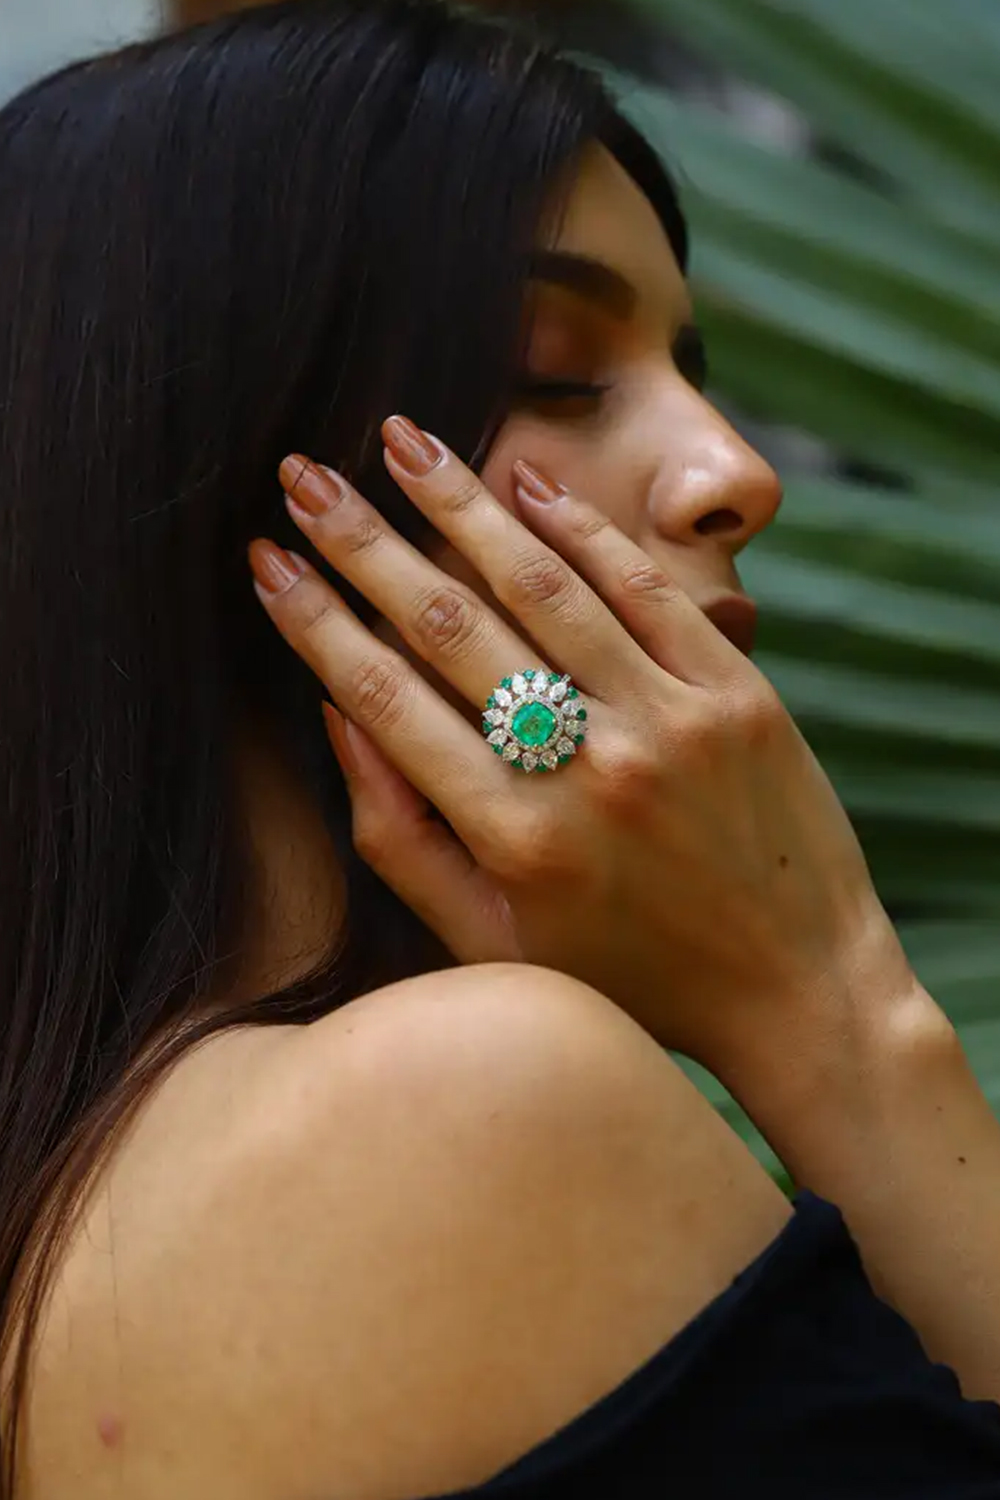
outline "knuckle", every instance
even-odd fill
[[[550,604],[565,599],[573,592],[573,576],[568,567],[560,558],[549,554],[536,554],[515,561],[510,570],[507,582],[507,589],[513,601],[534,604]]]
[[[790,720],[776,692],[765,679],[757,683],[742,683],[721,689],[700,689],[682,714],[673,716],[661,725],[661,739],[669,747],[672,760],[679,766],[689,765],[694,770],[703,766],[707,757],[769,744]]]
[[[484,846],[482,860],[497,876],[513,883],[532,882],[552,876],[565,861],[561,853],[564,846],[553,816],[536,809],[507,809],[487,815],[483,821]]]
[[[613,526],[610,518],[590,505],[578,501],[573,505],[568,524],[571,532],[581,541],[589,542]]]
[[[303,644],[308,648],[323,640],[336,620],[342,617],[342,607],[327,592],[310,590],[308,596],[303,589],[297,626]]]
[[[390,727],[399,721],[405,711],[407,696],[407,678],[401,667],[383,660],[367,659],[355,669],[350,685],[350,699],[355,713],[365,724]]]
[[[356,555],[370,550],[384,539],[385,534],[384,529],[375,516],[369,513],[363,513],[352,520],[352,524],[343,536],[342,542],[345,552]]]
[[[446,652],[453,657],[465,654],[478,644],[483,628],[483,613],[464,594],[453,588],[436,588],[417,600],[411,625],[416,644]]]
[[[777,693],[769,683],[762,679],[759,683],[754,683],[736,693],[730,714],[740,738],[756,744],[769,740],[786,718],[785,710]]]
[[[633,559],[623,565],[619,574],[620,586],[625,594],[639,597],[669,599],[676,595],[677,589],[663,570],[651,561]]]
[[[650,795],[660,779],[662,768],[660,758],[652,747],[623,734],[591,745],[590,759],[597,776],[599,793],[605,804],[614,808],[633,811],[643,817],[648,816]]]
[[[485,491],[482,483],[473,476],[464,480],[446,492],[440,501],[442,510],[453,515],[460,514],[480,499]]]

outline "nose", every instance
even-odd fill
[[[680,425],[674,412],[663,465],[649,494],[653,526],[668,540],[692,544],[705,537],[715,538],[735,555],[774,520],[782,500],[782,485],[772,466],[734,430],[724,417],[697,393],[689,391],[693,399]]]

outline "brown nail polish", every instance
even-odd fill
[[[289,499],[312,516],[320,516],[343,498],[346,491],[342,480],[334,471],[318,466],[300,455],[289,455],[280,466],[279,477]]]
[[[528,498],[544,503],[551,503],[561,498],[567,493],[564,487],[557,485],[524,461],[519,459],[512,465],[517,482]]]
[[[250,563],[257,582],[267,592],[276,594],[284,592],[302,577],[303,569],[297,555],[287,552],[270,541],[260,540],[250,550]]]
[[[396,415],[388,419],[383,425],[383,437],[394,458],[406,472],[415,477],[424,477],[441,462],[443,455],[430,438],[406,417]]]

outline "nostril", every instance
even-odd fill
[[[742,531],[744,527],[744,520],[738,513],[729,509],[716,509],[697,521],[694,529],[703,536],[729,534]]]

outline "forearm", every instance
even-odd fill
[[[968,1398],[1000,1400],[1000,1127],[980,1089],[952,1026],[927,993],[915,984],[905,996],[849,1016],[842,1015],[811,1043],[786,1036],[767,1067],[755,1068],[752,1059],[725,1081],[797,1182],[838,1205],[856,1241],[874,1289],[915,1327],[930,1358],[953,1367]]]

